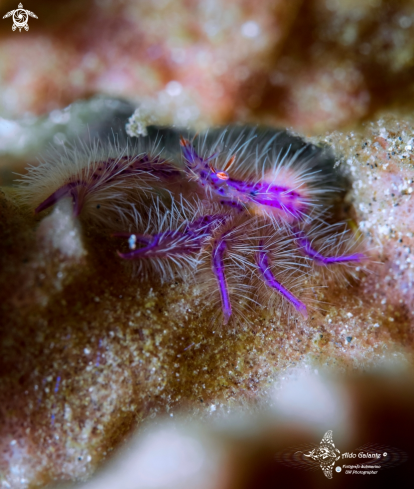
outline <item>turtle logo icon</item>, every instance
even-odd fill
[[[13,22],[12,30],[14,31],[18,28],[20,33],[23,27],[27,32],[29,30],[28,21],[29,16],[37,19],[38,17],[32,12],[28,10],[23,9],[22,3],[19,3],[18,8],[9,12],[3,16],[3,19],[7,18],[12,16]]]
[[[332,478],[332,473],[335,463],[340,457],[340,452],[334,445],[332,436],[333,434],[332,430],[330,430],[325,433],[319,446],[303,456],[311,458],[319,463],[323,471],[325,476],[330,479]]]

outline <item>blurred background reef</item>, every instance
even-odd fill
[[[412,454],[414,310],[414,210],[412,200],[414,180],[414,2],[407,0],[223,0],[79,1],[25,0],[22,7],[35,13],[39,19],[29,18],[29,31],[12,31],[11,17],[0,22],[0,488],[29,489],[60,481],[86,480],[133,433],[138,432],[129,467],[141,467],[141,476],[122,481],[122,467],[96,481],[93,487],[122,489],[161,488],[167,489],[276,487],[276,481],[300,481],[301,487],[324,487],[323,471],[284,473],[273,453],[300,441],[318,443],[328,429],[337,430],[336,446],[350,448],[376,441],[399,447],[406,454]],[[280,314],[266,314],[246,329],[212,329],[198,289],[179,282],[161,286],[133,281],[114,257],[114,243],[72,220],[70,210],[62,204],[40,218],[16,199],[15,173],[36,162],[51,142],[57,146],[79,139],[107,138],[114,132],[126,140],[142,123],[199,129],[233,123],[284,127],[316,144],[333,148],[335,163],[351,181],[341,209],[363,239],[371,257],[368,267],[356,271],[357,280],[345,281],[318,292],[326,310],[288,324]],[[17,8],[17,0],[0,1],[0,16]],[[389,473],[412,478],[412,461]],[[338,474],[331,487],[346,487]],[[161,441],[145,446],[152,432]]]

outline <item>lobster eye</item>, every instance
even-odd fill
[[[219,179],[223,180],[227,180],[229,179],[229,175],[225,172],[223,171],[221,172],[217,172],[216,174]]]

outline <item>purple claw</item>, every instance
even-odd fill
[[[190,232],[168,231],[155,235],[151,237],[149,242],[147,236],[134,235],[137,241],[147,245],[127,253],[118,252],[118,255],[125,260],[129,260],[157,258],[167,258],[181,255],[185,255],[198,252],[200,250],[203,239],[207,236],[203,235],[192,237]]]
[[[122,237],[130,239],[131,236],[135,236],[135,241],[137,241],[148,245],[148,244],[152,242],[153,238],[153,236],[149,235],[143,235],[127,233],[114,233],[110,236],[115,237]]]
[[[100,187],[115,181],[119,178],[126,176],[141,175],[151,175],[158,180],[171,180],[180,176],[181,172],[164,159],[159,157],[151,157],[147,154],[143,154],[138,156],[124,156],[118,159],[110,158],[104,161],[94,163],[95,170],[92,172],[86,169],[84,174],[62,186],[42,202],[35,210],[36,214],[48,208],[63,198],[71,196],[73,200],[74,212],[74,217],[79,216],[82,210],[83,204],[80,189],[83,189],[82,193],[83,197]]]
[[[224,320],[223,324],[227,325],[229,321],[232,314],[232,311],[227,282],[224,272],[224,255],[227,249],[227,245],[224,236],[221,236],[214,244],[213,250],[212,269],[216,277],[220,291]]]
[[[63,198],[69,196],[69,189],[65,186],[60,188],[52,194],[46,199],[38,206],[37,206],[35,210],[35,214],[37,214],[50,207]]]
[[[82,181],[78,181],[76,182],[71,182],[63,186],[58,189],[40,204],[35,210],[35,214],[37,214],[53,205],[62,199],[71,196],[73,200],[74,206],[74,216],[76,217],[80,213],[79,206],[79,196],[78,187],[86,186]]]
[[[263,243],[260,243],[259,250],[256,256],[256,261],[263,278],[264,282],[270,287],[275,289],[283,296],[306,318],[308,317],[306,305],[298,299],[288,290],[280,283],[276,279],[273,274],[270,268],[268,256],[266,252],[263,247]]]
[[[183,231],[166,231],[153,235],[145,235],[129,233],[116,233],[112,236],[128,238],[128,242],[133,235],[134,237],[134,243],[139,242],[145,246],[126,253],[117,252],[121,258],[128,260],[151,258],[168,258],[174,256],[186,255],[199,252],[207,240],[216,226],[225,221],[224,214],[202,216],[186,226]]]
[[[357,253],[349,255],[338,256],[334,257],[328,257],[324,256],[315,250],[312,246],[310,242],[303,232],[297,229],[294,229],[298,242],[300,246],[304,253],[317,262],[318,264],[327,265],[335,263],[356,262],[360,262],[365,259],[365,255],[362,253]]]

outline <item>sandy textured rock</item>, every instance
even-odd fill
[[[320,298],[328,303],[325,311],[315,313],[306,321],[299,318],[289,324],[279,311],[267,311],[251,325],[236,329],[210,326],[211,308],[197,289],[177,282],[160,286],[133,280],[116,257],[116,244],[106,236],[93,233],[80,223],[74,223],[65,207],[58,207],[45,217],[34,217],[32,211],[18,204],[14,191],[5,188],[0,195],[1,296],[0,415],[1,468],[3,480],[13,488],[38,487],[51,480],[84,478],[89,476],[130,431],[160,416],[172,417],[184,409],[198,419],[251,406],[263,399],[283,372],[293,367],[309,369],[324,367],[339,372],[362,371],[372,366],[387,365],[390,360],[411,366],[413,341],[412,274],[412,234],[411,187],[414,180],[410,146],[414,131],[414,123],[384,119],[352,133],[331,133],[318,141],[332,145],[344,170],[352,177],[353,187],[342,207],[343,214],[351,216],[365,240],[370,256],[369,264],[358,272],[359,281],[334,283],[320,292]]]
[[[351,201],[354,205],[361,232],[368,238],[373,254],[381,264],[374,266],[375,276],[365,279],[363,289],[366,294],[372,293],[373,304],[381,303],[377,310],[387,323],[390,331],[402,333],[401,324],[406,322],[407,342],[412,332],[412,327],[408,327],[414,316],[413,300],[414,260],[413,249],[414,226],[412,194],[414,190],[414,173],[413,169],[414,153],[414,129],[412,121],[396,120],[388,116],[374,123],[365,123],[363,130],[348,133],[332,133],[324,139],[343,160],[343,164],[352,177],[353,189]]]

